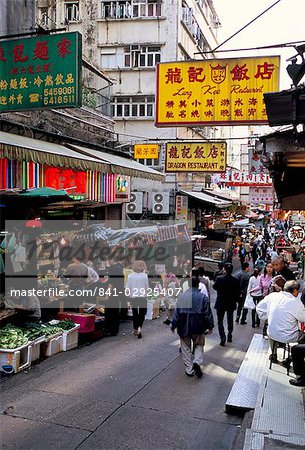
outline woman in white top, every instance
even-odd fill
[[[147,292],[149,287],[148,278],[147,274],[145,273],[146,267],[145,262],[141,260],[136,260],[132,266],[133,272],[128,275],[127,283],[125,290],[126,296],[128,296],[131,302],[132,307],[133,319],[134,334],[138,336],[138,339],[142,338],[142,327],[145,317],[147,310]]]
[[[263,296],[260,290],[260,283],[259,285],[260,279],[259,277],[260,271],[258,268],[255,268],[251,277],[250,277],[248,286],[247,291],[247,295],[251,295],[253,302],[255,307],[252,310],[252,326],[254,329],[257,325],[258,328],[260,324],[260,320],[256,313],[256,309],[255,308],[260,300],[262,300]]]

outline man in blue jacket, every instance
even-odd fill
[[[192,277],[192,287],[178,297],[177,305],[175,309],[171,328],[173,332],[177,327],[177,332],[180,338],[181,349],[182,357],[184,362],[186,375],[191,377],[196,374],[198,378],[202,377],[203,351],[205,340],[205,334],[211,334],[214,327],[214,322],[208,297],[199,290],[199,279],[196,277]],[[193,354],[191,349],[193,345]]]

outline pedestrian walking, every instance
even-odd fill
[[[198,378],[202,377],[203,356],[205,341],[205,334],[211,334],[214,327],[214,322],[208,297],[199,291],[199,279],[196,277],[192,277],[192,287],[179,296],[175,310],[171,327],[173,332],[177,327],[177,332],[180,338],[181,352],[184,363],[186,375],[190,377],[197,375]]]
[[[241,271],[237,273],[236,277],[238,280],[240,284],[240,297],[238,301],[237,314],[236,319],[236,323],[239,323],[239,319],[241,324],[247,324],[246,320],[248,311],[247,308],[244,308],[245,299],[246,299],[247,292],[250,276],[250,266],[248,262],[244,262],[242,266],[242,270]]]
[[[124,292],[124,279],[123,266],[121,262],[114,259],[109,260],[109,271],[108,286],[107,290],[111,294],[107,297],[106,310],[106,328],[108,333],[112,336],[117,335],[119,331],[120,321],[120,317],[121,311],[126,312],[127,316],[127,306],[125,297]]]
[[[231,263],[225,263],[224,266],[225,274],[217,277],[213,287],[217,292],[217,297],[215,305],[215,308],[217,312],[218,329],[220,338],[220,345],[225,347],[226,340],[232,343],[233,323],[233,314],[240,296],[240,284],[237,278],[232,276],[233,266]],[[227,315],[227,323],[228,335],[226,336],[223,323],[225,314]]]
[[[145,272],[146,268],[145,262],[141,260],[136,260],[132,267],[133,272],[128,275],[128,277],[125,291],[126,295],[130,298],[132,308],[133,320],[134,334],[137,335],[138,339],[142,339],[142,328],[145,318],[147,311],[147,293],[149,286],[148,277]]]
[[[254,328],[259,326],[260,324],[260,320],[256,313],[256,309],[255,309],[258,303],[263,297],[262,292],[260,287],[259,278],[260,272],[258,268],[254,268],[252,275],[250,277],[248,286],[246,299],[245,303],[245,307],[247,307],[247,311],[248,313],[248,309],[251,309],[252,326]],[[250,295],[252,302],[252,309],[248,305],[247,300]],[[246,308],[243,309],[246,310]]]

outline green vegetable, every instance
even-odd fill
[[[57,325],[59,327],[63,330],[69,330],[75,327],[75,322],[74,322],[70,320],[64,320],[60,321]]]
[[[25,334],[23,330],[14,326],[10,324],[9,324],[4,327],[0,329],[0,348],[7,349],[14,349],[22,346],[27,343],[28,343],[29,340],[27,335]]]

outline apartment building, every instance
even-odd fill
[[[162,170],[164,161],[164,148],[165,142],[176,139],[211,138],[215,137],[216,129],[212,127],[198,127],[194,128],[182,127],[156,128],[154,124],[156,93],[156,66],[158,62],[175,61],[213,57],[212,53],[204,53],[212,50],[217,44],[217,30],[220,25],[212,0],[37,0],[36,20],[42,26],[49,28],[66,26],[71,31],[79,31],[83,37],[83,53],[90,62],[104,71],[113,82],[110,90],[110,114],[115,121],[115,129],[123,148],[131,151],[135,143],[160,143],[160,159],[141,160],[140,162]],[[171,175],[167,176],[168,185],[165,189],[175,189],[185,183],[192,183],[192,174],[175,176]],[[108,102],[95,101],[96,111],[105,112],[105,108],[109,108]],[[133,189],[146,191],[161,188],[144,185],[142,181],[139,185],[135,184]],[[88,86],[93,95],[97,90],[92,81],[88,79]]]

